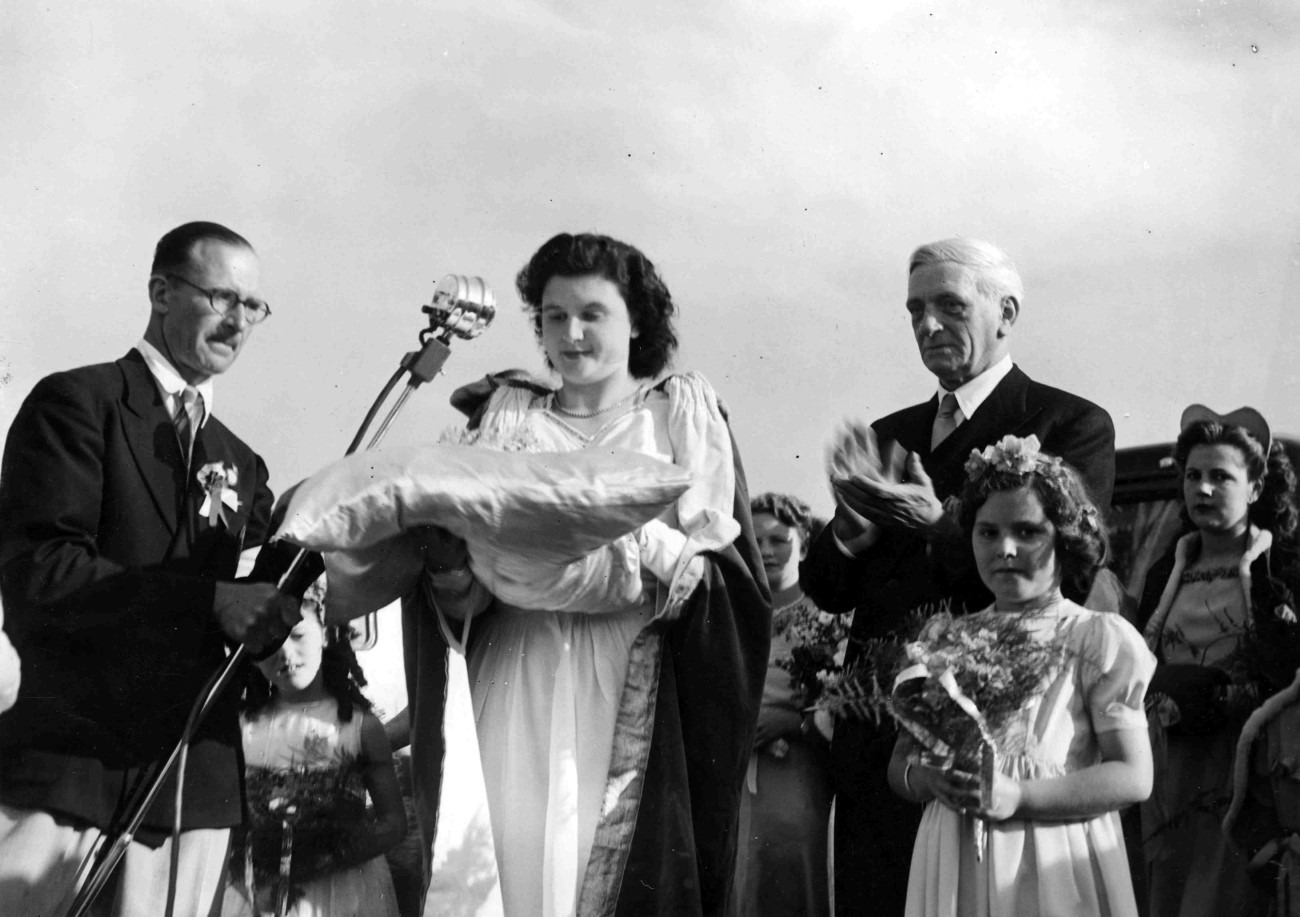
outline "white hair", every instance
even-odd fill
[[[940,263],[953,263],[976,271],[976,287],[983,295],[1000,300],[1008,296],[1014,297],[1018,303],[1023,304],[1023,282],[1018,270],[1007,254],[994,244],[979,240],[955,237],[919,246],[912,254],[909,261],[909,276],[920,267]]]

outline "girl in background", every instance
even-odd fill
[[[222,917],[262,917],[269,914],[305,917],[398,917],[393,888],[383,854],[404,839],[407,823],[388,739],[360,689],[366,683],[349,641],[347,626],[324,626],[324,588],[322,579],[304,595],[301,620],[275,655],[257,663],[246,690],[242,728],[249,820],[233,837],[230,875]],[[373,814],[366,810],[367,793],[373,803]]]

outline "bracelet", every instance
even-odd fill
[[[912,762],[908,760],[905,765],[902,781],[909,796],[916,798],[917,794],[910,785],[910,772],[913,766]]]

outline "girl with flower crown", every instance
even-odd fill
[[[1300,869],[1293,842],[1268,844],[1300,829],[1296,811],[1279,812],[1270,799],[1272,778],[1290,786],[1282,795],[1297,793],[1295,754],[1284,751],[1285,739],[1274,727],[1255,750],[1249,736],[1238,746],[1244,725],[1262,699],[1291,685],[1300,661],[1294,599],[1297,551],[1296,479],[1282,445],[1272,442],[1264,417],[1248,407],[1221,416],[1201,405],[1191,405],[1184,413],[1174,455],[1182,476],[1186,534],[1146,574],[1138,620],[1159,662],[1151,687],[1150,716],[1156,767],[1155,791],[1142,809],[1142,829],[1149,876],[1150,910],[1152,917],[1276,913],[1267,905],[1280,864],[1284,875]],[[1235,839],[1220,824],[1234,796],[1234,764],[1241,778],[1234,809]],[[1262,773],[1257,780],[1247,780],[1257,764]],[[1295,914],[1300,905],[1279,912]]]
[[[907,917],[955,917],[959,915],[1137,915],[1118,811],[1148,796],[1153,773],[1142,702],[1155,663],[1137,631],[1118,615],[1088,610],[1062,597],[1062,583],[1086,581],[1105,560],[1108,541],[1077,473],[1058,458],[1042,455],[1033,436],[1022,440],[1012,437],[972,454],[956,514],[970,542],[979,576],[995,597],[991,608],[962,620],[969,627],[985,619],[1004,627],[1008,617],[1035,642],[1058,649],[1023,702],[993,726],[995,754],[988,773],[936,766],[907,731],[898,739],[888,775],[895,793],[926,806],[915,843],[908,886]]]

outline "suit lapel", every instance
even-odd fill
[[[187,474],[170,415],[144,361],[133,351],[117,363],[124,377],[122,423],[126,442],[152,501],[170,531],[175,533],[180,525],[180,513]]]
[[[931,436],[938,409],[938,398],[932,396],[929,400],[909,408],[900,416],[897,428],[897,442],[907,452],[916,452],[927,466],[931,455]]]
[[[1017,367],[1013,367],[1012,371],[994,390],[986,401],[976,413],[981,425],[977,428],[981,446],[994,442],[1006,435],[1023,435],[1023,430],[1033,422],[1042,411],[1041,406],[1031,411],[1028,401],[1030,379]],[[985,407],[990,409],[987,416],[983,416]]]

